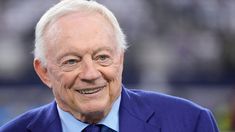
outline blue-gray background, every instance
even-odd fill
[[[235,69],[235,0],[141,0],[96,0],[106,6],[115,14],[119,21],[122,28],[127,36],[127,40],[130,46],[126,53],[125,68],[123,76],[125,85],[134,88],[143,89],[161,92],[186,98],[211,109],[215,115],[222,132],[233,131],[235,128]],[[53,97],[49,89],[41,83],[33,69],[32,63],[33,57],[32,52],[34,45],[34,28],[41,15],[50,7],[60,0],[0,0],[0,125],[8,121],[20,113],[51,101]]]

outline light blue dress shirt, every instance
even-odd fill
[[[87,124],[78,120],[71,115],[70,113],[66,112],[59,108],[58,104],[57,107],[59,115],[61,121],[62,127],[63,132],[81,132],[84,128],[88,126],[90,124]],[[118,132],[119,132],[119,109],[121,98],[121,96],[119,96],[117,100],[114,103],[111,109],[111,110],[106,117],[99,122],[98,123],[98,124],[102,124]]]

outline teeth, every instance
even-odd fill
[[[78,90],[79,93],[84,94],[91,94],[96,93],[102,89],[103,88],[94,88],[92,89],[86,89]]]

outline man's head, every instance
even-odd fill
[[[59,107],[65,111],[69,112],[79,120],[91,123],[95,123],[102,119],[109,111],[113,103],[120,94],[124,52],[127,46],[126,47],[125,37],[119,26],[117,20],[109,10],[103,6],[93,1],[73,0],[67,0],[59,3],[45,13],[38,23],[36,29],[36,35],[34,67],[38,75],[45,84],[52,89],[54,95]]]

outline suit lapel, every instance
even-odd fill
[[[150,123],[150,120],[155,116],[155,112],[139,98],[136,94],[125,88],[123,88],[122,91],[122,95],[119,113],[120,116],[119,121],[120,128],[120,132],[160,132],[160,126],[157,122],[153,124]]]
[[[122,95],[120,107],[119,112],[120,117],[119,118],[119,126],[120,132],[161,132],[160,124],[156,117],[155,112],[146,104],[133,92],[124,88],[122,90]],[[26,128],[32,132],[62,132],[62,128],[57,110],[55,101],[41,109],[37,112],[35,116],[28,125]]]
[[[32,120],[27,127],[31,132],[62,132],[62,129],[58,113],[56,106],[56,104],[54,100],[52,103],[48,105],[41,109],[40,110],[35,116]]]

